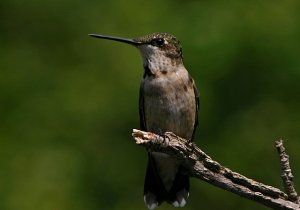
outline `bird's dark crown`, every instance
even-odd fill
[[[134,40],[143,44],[145,44],[155,46],[167,52],[169,57],[180,58],[182,57],[182,50],[181,45],[178,39],[174,36],[170,34],[166,33],[155,33],[144,36],[134,39]]]

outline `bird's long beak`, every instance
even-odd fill
[[[141,44],[142,44],[142,42],[134,40],[134,39],[123,38],[117,37],[108,36],[96,34],[88,34],[89,36],[97,38],[104,39],[112,40],[125,43],[132,45],[137,46]]]

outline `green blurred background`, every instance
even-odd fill
[[[59,0],[0,0],[0,117],[0,210],[90,210],[145,209],[142,194],[147,155],[144,149],[135,145],[131,137],[131,129],[139,127],[138,108],[138,96],[140,79],[142,74],[142,62],[137,50],[124,44],[90,38],[86,34],[93,33],[127,37],[135,37],[154,32],[166,32],[176,35],[183,45],[185,64],[196,81],[201,96],[200,123],[196,137],[196,143],[211,156],[226,166],[256,180],[282,189],[278,157],[273,142],[282,136],[290,156],[297,189],[300,193],[300,128],[300,4],[299,0],[231,1],[162,1],[156,0],[143,2],[134,0],[99,1]],[[193,179],[189,202],[185,209],[263,209],[267,208],[197,180]],[[172,206],[164,204],[159,209],[172,210]]]

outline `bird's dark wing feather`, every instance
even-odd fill
[[[192,80],[193,84],[194,93],[195,97],[196,107],[195,113],[196,111],[195,115],[195,119],[194,128],[191,140],[193,141],[194,139],[195,134],[197,125],[198,125],[198,113],[200,104],[199,93],[194,81],[195,80]]]
[[[144,106],[143,88],[143,84],[142,82],[140,86],[139,99],[139,109],[140,125],[140,129],[144,131],[146,131],[146,123],[145,119]]]

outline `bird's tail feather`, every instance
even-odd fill
[[[149,157],[148,164],[145,178],[144,189],[144,201],[148,208],[152,210],[153,209],[160,205],[164,201],[168,201],[166,202],[171,203],[176,207],[183,207],[186,205],[187,199],[189,195],[189,177],[184,168],[180,165],[171,189],[167,191],[164,186],[162,180],[159,175],[153,158],[149,153]]]

